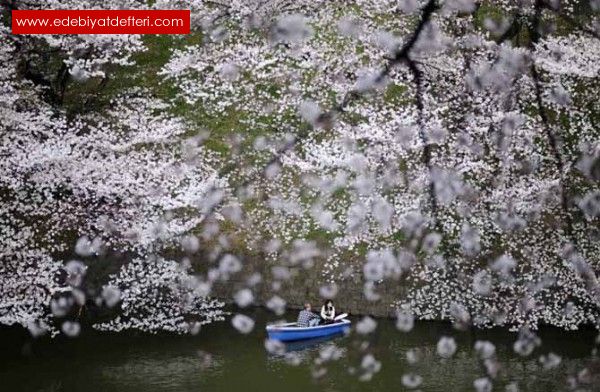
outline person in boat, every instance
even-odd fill
[[[321,318],[325,324],[330,324],[334,322],[335,316],[335,308],[332,301],[333,300],[327,299],[321,308],[320,314]]]
[[[304,304],[304,308],[301,312],[300,310],[297,321],[297,327],[310,327],[315,326],[319,324],[320,319],[319,315],[316,314],[311,311],[312,309],[311,304],[307,302]]]

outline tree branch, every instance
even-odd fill
[[[559,174],[559,182],[562,212],[566,223],[565,228],[568,236],[575,246],[577,243],[577,239],[574,234],[573,223],[569,211],[569,206],[568,197],[565,185],[565,166],[559,148],[556,136],[552,130],[549,119],[546,113],[546,108],[543,101],[543,94],[540,75],[535,64],[535,60],[532,60],[530,71],[534,84],[536,105],[542,122],[544,132],[548,140],[557,170]],[[541,14],[543,9],[547,7],[543,0],[536,0],[534,7],[535,11],[532,24],[530,28],[530,34],[532,38],[530,44],[530,50],[534,51],[536,45],[541,38],[539,30],[541,22]]]
[[[422,10],[421,17],[417,26],[407,41],[395,53],[393,57],[389,59],[387,63],[376,77],[376,81],[380,81],[387,77],[393,68],[401,63],[412,62],[409,56],[411,50],[415,45],[418,40],[420,35],[435,11],[440,8],[436,0],[429,0]],[[362,92],[357,90],[350,90],[338,104],[330,110],[321,114],[316,122],[323,123],[331,121],[335,118],[336,114],[342,113],[350,104],[362,96]],[[304,135],[297,135],[290,141],[285,144],[275,152],[266,165],[260,172],[260,177],[264,177],[269,166],[278,162],[280,163],[283,156],[296,147],[308,134]],[[221,202],[213,206],[205,213],[205,217],[209,218],[221,204]],[[423,159],[425,163],[430,161],[430,152],[426,142]],[[248,185],[250,181],[246,181],[235,188],[240,189]],[[432,208],[437,209],[437,203],[432,199]],[[211,188],[209,192],[218,190],[215,186]],[[421,109],[419,110],[422,115],[422,100],[419,98],[421,102]],[[423,126],[419,126],[422,132]],[[427,163],[428,168],[431,166]]]

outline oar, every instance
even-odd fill
[[[339,315],[334,318],[334,321],[338,321],[347,317],[348,315],[347,313],[343,313]]]

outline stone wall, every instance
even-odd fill
[[[284,282],[278,290],[273,289],[273,281],[270,277],[270,265],[266,262],[253,259],[244,260],[245,271],[241,271],[239,279],[234,277],[226,282],[220,282],[213,287],[213,295],[231,304],[233,296],[237,290],[245,287],[245,279],[253,272],[260,272],[264,280],[254,288],[255,305],[265,306],[266,302],[275,294],[287,301],[288,309],[300,309],[305,301],[310,301],[314,308],[320,307],[323,300],[319,294],[319,289],[325,282],[321,272],[322,268],[318,264],[310,269],[297,269],[292,271],[293,275],[291,279]],[[344,280],[336,281],[339,290],[337,296],[333,299],[337,312],[346,312],[356,315],[370,315],[380,317],[388,317],[394,314],[393,302],[403,297],[406,291],[401,282],[385,282],[376,287],[376,292],[381,295],[381,300],[374,302],[367,301],[363,293],[363,282],[359,279],[348,278]],[[354,275],[360,276],[362,274],[358,273]]]

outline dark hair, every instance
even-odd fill
[[[333,303],[331,299],[327,299],[326,301],[325,299],[323,306],[327,306],[329,304],[333,305]]]

